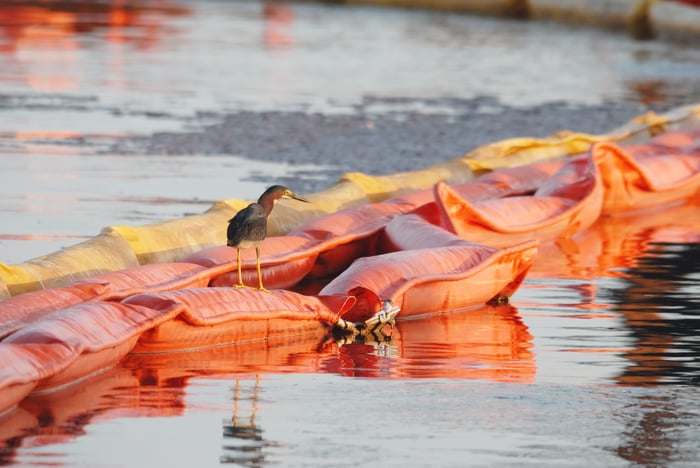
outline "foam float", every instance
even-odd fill
[[[127,241],[120,237],[105,233],[63,250],[33,259],[17,265],[9,265],[0,263],[0,278],[6,287],[0,289],[6,289],[10,295],[17,295],[25,292],[64,286],[76,280],[111,271],[119,270],[139,265],[137,258]]]
[[[274,288],[293,288],[304,278],[322,278],[331,277],[347,268],[356,258],[377,254],[376,241],[385,227],[395,217],[426,205],[433,200],[432,190],[422,190],[379,203],[367,204],[342,210],[311,221],[293,230],[286,236],[268,237],[263,242],[261,268],[264,283]],[[464,193],[474,201],[532,192],[563,164],[547,162],[528,165],[520,168],[495,171],[478,178],[472,183],[461,186]],[[219,267],[236,261],[234,250],[223,245],[203,250],[184,259],[184,261],[210,267]],[[244,285],[257,285],[254,252],[243,250],[242,255]],[[211,286],[232,286],[237,284],[237,272],[228,272],[212,279]]]
[[[264,240],[262,268],[264,282],[274,288],[291,288],[307,275],[323,277],[339,272],[358,256],[371,254],[371,245],[375,237],[392,218],[432,200],[432,191],[423,190],[395,198],[384,203],[372,204],[346,209],[310,222],[294,230],[288,236],[271,236]],[[145,265],[112,273],[93,276],[87,280],[71,282],[67,287],[35,291],[4,302],[6,322],[0,325],[0,336],[6,335],[11,323],[19,315],[31,318],[31,314],[68,306],[105,294],[104,298],[109,298],[108,293],[122,295],[135,294],[148,285],[155,289],[163,288],[162,282],[175,281],[173,277],[180,270],[186,281],[196,281],[191,275],[197,264],[208,269],[221,268],[206,273],[214,277],[212,286],[231,286],[237,282],[236,273],[224,271],[235,261],[235,251],[222,245],[203,250],[187,257],[181,263],[162,263],[155,266]],[[498,170],[480,177],[473,183],[462,186],[463,192],[473,200],[482,200],[491,197],[500,197],[531,192],[562,164],[560,162],[534,164],[514,169]],[[255,278],[255,267],[253,251],[243,250],[242,255],[244,262],[244,283],[252,285]]]
[[[496,15],[500,16],[519,17],[527,16],[528,10],[527,0],[343,0],[343,3],[352,4],[365,4],[388,7],[402,7],[430,9],[470,13]]]
[[[537,250],[537,242],[531,241],[509,248],[497,249],[454,239],[451,245],[408,250],[360,258],[323,288],[319,295],[348,295],[356,298],[355,303],[342,318],[354,322],[365,322],[382,309],[386,301],[400,308],[402,317],[435,313],[440,311],[453,310],[504,298],[509,297],[521,283],[532,264]]]
[[[541,163],[489,173],[473,182],[453,189],[442,183],[437,184],[435,190],[440,216],[428,215],[448,229],[470,239],[493,245],[503,245],[530,237],[554,237],[586,228],[598,213],[599,178],[603,179],[605,187],[605,211],[615,213],[678,201],[697,192],[700,162],[698,139],[700,130],[685,132],[669,132],[653,139],[649,143],[622,148],[609,143],[595,144],[588,158],[576,158],[568,162]],[[421,191],[386,203],[365,205],[345,210],[311,222],[294,231],[291,236],[266,238],[264,273],[266,282],[278,288],[292,287],[306,276],[328,276],[341,270],[356,258],[376,253],[376,236],[390,219],[428,200],[428,191]],[[0,336],[4,336],[47,312],[91,299],[113,299],[151,290],[159,290],[190,286],[205,286],[213,276],[212,285],[234,285],[234,274],[226,274],[233,260],[232,248],[219,247],[201,252],[189,259],[193,264],[184,263],[147,265],[76,282],[68,287],[41,291],[2,302],[4,321],[0,325]],[[517,212],[527,212],[525,223],[517,225]],[[605,167],[601,177],[596,170],[596,158]],[[395,246],[384,249],[390,251],[406,249],[404,244],[401,249]],[[428,202],[419,209],[426,216]],[[539,210],[544,199],[549,210]],[[419,232],[421,228],[412,227],[412,232]],[[249,257],[248,270],[254,265]],[[548,177],[557,167],[559,171]]]
[[[696,0],[682,0],[673,2],[652,2],[649,6],[649,21],[654,34],[660,37],[683,41],[689,43],[697,43],[700,33],[700,3]]]
[[[585,24],[594,25],[619,30],[626,30],[635,38],[648,38],[651,34],[648,18],[650,5],[654,3],[643,0],[632,0],[619,2],[607,0],[566,0],[562,1],[542,0],[528,0],[529,11],[531,16],[536,19],[554,20],[578,25]]]
[[[145,265],[108,273],[77,281],[68,286],[28,292],[8,299],[0,303],[0,339],[59,310],[90,301],[116,301],[131,295],[151,291],[158,291],[207,285],[212,273],[220,270],[208,270],[201,265],[184,263],[176,263]]]
[[[644,209],[676,202],[692,196],[700,190],[700,129],[689,132],[674,132],[663,135],[646,144],[623,147],[610,143],[599,143],[592,148],[591,153],[601,159],[601,169],[605,186],[603,210],[603,214],[614,214]]]
[[[595,143],[585,157],[576,157],[567,162],[554,174],[543,182],[531,196],[516,196],[473,201],[460,194],[460,189],[441,182],[435,184],[435,200],[440,213],[439,220],[440,225],[464,238],[487,245],[500,246],[530,238],[551,239],[570,236],[591,226],[601,214],[610,215],[677,203],[695,195],[700,189],[700,130],[665,133],[645,143],[621,147],[613,143]]]
[[[141,333],[168,318],[155,309],[117,302],[107,302],[91,301],[61,310],[24,327],[3,339],[0,344],[13,344],[31,346],[49,345],[59,343],[69,348],[71,353],[65,357],[62,367],[56,364],[55,371],[37,381],[34,391],[54,389],[86,377],[109,367],[117,362],[133,348]]]
[[[72,361],[75,354],[68,344],[61,342],[55,343],[34,343],[30,345],[22,344],[0,343],[0,360],[3,364],[0,368],[0,417],[9,409],[13,407],[35,389],[40,381],[50,377],[64,370]]]
[[[600,160],[605,156],[598,152],[594,152],[583,158],[576,158],[568,162],[551,177],[544,181],[540,187],[531,195],[496,198],[473,202],[460,195],[459,190],[440,182],[435,185],[435,200],[440,213],[441,226],[463,238],[491,246],[504,246],[529,239],[545,239],[572,235],[589,227],[600,216],[603,199],[603,186],[599,168]]]
[[[282,290],[265,293],[249,288],[193,288],[176,291],[138,295],[125,299],[124,304],[143,306],[159,312],[172,318],[146,331],[140,338],[133,352],[158,352],[209,347],[217,345],[274,339],[280,337],[291,337],[317,331],[325,324],[331,327],[353,302],[354,298],[346,296],[313,297]]]
[[[21,388],[17,389],[18,381],[8,374],[0,383],[2,389],[14,388],[21,392],[1,392],[11,396],[0,400],[0,408],[5,409],[16,403],[18,394],[29,391],[51,391],[109,368],[130,352],[157,352],[219,345],[223,343],[272,339],[295,334],[318,333],[319,329],[332,326],[348,313],[372,315],[375,307],[353,308],[359,296],[367,306],[366,295],[338,294],[322,292],[317,298],[288,291],[275,291],[269,294],[246,288],[185,287],[177,290],[136,294],[119,300],[120,295],[110,290],[101,294],[111,294],[112,301],[92,300],[51,312],[42,311],[42,318],[25,324],[3,339],[1,346],[63,344],[68,350],[60,364],[31,381],[21,382]],[[490,299],[491,293],[484,294],[483,282],[489,283],[494,295],[511,291],[518,285],[532,261],[535,245],[525,246],[521,249],[499,250],[466,243],[453,252],[431,250],[399,252],[382,257],[394,270],[390,272],[382,265],[383,277],[392,283],[393,289],[376,290],[377,297],[386,297],[400,304],[410,304],[414,293],[422,288],[446,288],[451,300],[431,304],[415,301],[414,310],[407,306],[406,313],[438,311],[438,307],[466,307],[477,301]],[[434,269],[436,274],[429,275],[411,283],[413,287],[395,288],[405,281],[402,276],[416,263],[420,265],[413,273],[421,275]],[[354,282],[352,266],[331,288]],[[479,282],[474,293],[467,295],[456,290],[464,290],[469,276]],[[451,257],[452,265],[446,269],[445,257]],[[357,267],[361,278],[366,274],[365,269]],[[346,321],[361,318],[350,315]],[[165,287],[172,286],[172,282],[164,282]]]

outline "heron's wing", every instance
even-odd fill
[[[227,245],[234,247],[239,245],[244,240],[254,241],[264,239],[266,235],[266,223],[267,221],[265,212],[261,206],[256,204],[252,204],[240,211],[229,221],[227,232]]]
[[[232,246],[237,246],[247,236],[249,228],[249,207],[247,207],[237,213],[234,217],[229,220],[227,231],[227,245]]]

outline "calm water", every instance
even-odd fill
[[[286,343],[251,344],[167,355],[130,355],[113,369],[61,392],[31,397],[0,421],[0,464],[19,466],[320,466],[631,466],[700,466],[700,349],[700,221],[698,201],[629,218],[605,219],[574,239],[543,245],[536,265],[510,305],[455,312],[397,323],[390,341],[342,345],[318,335]],[[561,99],[577,104],[629,99],[643,103],[697,93],[700,70],[700,51],[567,27],[428,13],[305,5],[266,7],[256,2],[150,2],[139,8],[55,8],[49,16],[36,3],[25,9],[22,3],[0,4],[0,206],[4,222],[0,237],[0,261],[22,261],[92,236],[107,224],[140,224],[205,210],[214,199],[247,196],[261,187],[241,180],[253,170],[286,171],[285,166],[251,167],[249,157],[168,158],[98,154],[120,135],[197,129],[204,113],[243,109],[300,109],[325,112],[350,112],[366,95],[465,98],[489,94],[516,106]],[[450,113],[450,108],[426,107],[421,112]],[[394,109],[418,104],[397,100]],[[164,188],[182,187],[176,198]],[[216,175],[205,169],[208,162],[218,167]]]

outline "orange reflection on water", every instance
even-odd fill
[[[21,145],[22,151],[31,154],[37,153],[40,154],[63,155],[67,156],[80,154],[80,149],[72,144],[63,144],[66,142],[70,143],[82,141],[87,136],[77,132],[60,130],[56,131],[40,130],[42,131],[32,131],[20,130],[20,131],[0,133],[0,144],[7,140],[11,145],[16,144]]]
[[[375,343],[338,343],[320,329],[318,333],[270,343],[249,343],[184,353],[151,354],[131,354],[122,362],[122,366],[131,367],[138,373],[149,372],[154,380],[161,382],[203,375],[214,376],[221,373],[225,378],[233,374],[323,372],[351,376],[390,378],[458,378],[526,382],[534,380],[536,369],[531,335],[513,305],[482,306],[461,312],[398,321],[390,335]],[[182,374],[183,369],[193,370]]]
[[[110,2],[48,2],[41,4],[34,2],[18,2],[0,7],[0,53],[7,55],[10,61],[20,66],[21,74],[19,78],[35,91],[46,92],[58,92],[79,89],[86,72],[80,49],[86,46],[79,39],[82,34],[98,34],[109,43],[127,43],[135,50],[145,50],[174,35],[177,31],[167,26],[169,17],[189,14],[190,10],[169,1],[158,1],[142,2],[117,0]]]
[[[399,322],[389,342],[378,345],[356,343],[340,346],[321,329],[314,334],[269,342],[246,343],[187,352],[158,354],[129,354],[114,368],[80,383],[56,392],[30,396],[20,403],[19,408],[6,417],[0,430],[0,448],[5,445],[6,460],[11,459],[16,448],[48,444],[64,443],[85,433],[85,426],[98,420],[120,417],[182,416],[186,408],[185,397],[191,380],[201,377],[231,380],[250,379],[261,373],[302,373],[325,372],[343,375],[388,378],[432,377],[441,378],[481,379],[514,382],[532,382],[536,369],[534,355],[531,351],[532,337],[512,306],[486,306],[475,310]],[[383,346],[391,350],[387,355],[377,351]]]
[[[72,139],[82,138],[84,136],[80,133],[67,131],[16,131],[14,134],[14,138],[21,140],[30,140],[49,139],[53,140]]]
[[[323,359],[321,370],[351,376],[390,378],[442,378],[481,379],[503,382],[531,382],[535,380],[536,368],[535,356],[531,350],[533,338],[514,307],[509,305],[483,307],[461,312],[427,316],[422,318],[398,321],[394,328],[390,342],[381,345],[356,343],[332,348],[333,354]]]
[[[13,46],[16,58],[26,66],[28,72],[24,78],[32,89],[38,91],[64,91],[74,89],[80,85],[80,80],[69,70],[74,70],[78,63],[78,56],[75,52],[79,47],[72,30],[73,17],[70,13],[45,11],[41,9],[31,7],[27,10],[16,12],[24,26],[17,31]]]
[[[573,239],[560,240],[541,246],[538,258],[530,273],[530,278],[562,278],[589,281],[582,290],[580,283],[567,286],[582,301],[574,305],[576,310],[603,307],[608,311],[602,314],[585,314],[588,319],[619,317],[632,342],[629,348],[610,347],[610,343],[604,343],[600,348],[568,349],[564,351],[615,353],[628,360],[616,380],[620,384],[637,386],[654,384],[675,379],[686,379],[689,371],[676,356],[694,352],[688,346],[687,337],[695,335],[693,309],[686,301],[687,293],[677,293],[689,282],[687,275],[697,271],[697,259],[666,261],[676,263],[664,263],[663,255],[674,252],[665,248],[664,244],[692,246],[700,243],[700,196],[696,196],[673,206],[664,206],[622,216],[602,218],[590,228]],[[596,293],[594,281],[604,277],[625,278],[624,287],[619,288],[608,304],[601,304],[602,298]],[[582,316],[566,312],[565,318],[573,318]],[[539,304],[532,303],[527,305],[535,309]]]
[[[263,10],[264,24],[264,44],[271,49],[288,48],[294,44],[294,39],[289,31],[293,23],[294,17],[294,12],[290,6],[271,3],[266,3]]]
[[[86,426],[98,420],[125,417],[165,417],[182,416],[186,408],[186,390],[191,380],[200,377],[229,379],[233,382],[237,379],[250,377],[252,371],[277,372],[312,372],[317,368],[305,359],[298,361],[295,356],[303,356],[318,349],[325,333],[319,333],[290,339],[286,341],[247,343],[188,352],[160,354],[129,354],[116,366],[100,374],[59,391],[38,395],[32,395],[22,401],[17,409],[3,417],[0,427],[0,463],[11,461],[19,448],[67,442],[84,434]]]
[[[630,81],[627,84],[631,91],[635,93],[641,103],[647,106],[661,104],[665,103],[668,99],[667,84],[660,80],[652,80],[648,81]]]
[[[571,238],[560,238],[553,242],[542,243],[539,250],[538,258],[529,273],[529,277],[586,279],[592,280],[598,277],[610,277],[625,276],[620,270],[637,266],[639,258],[643,256],[654,242],[673,242],[690,243],[700,241],[700,217],[697,212],[700,207],[700,193],[696,196],[677,205],[660,207],[622,216],[603,217],[587,230]]]
[[[120,417],[177,416],[183,414],[182,387],[157,386],[146,379],[140,380],[131,370],[118,366],[87,380],[81,384],[71,386],[62,390],[42,395],[34,395],[24,400],[21,406],[5,417],[0,425],[0,463],[12,461],[14,449],[54,444],[65,443],[84,434],[86,425],[101,420]]]

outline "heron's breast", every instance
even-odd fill
[[[259,247],[261,244],[261,240],[249,240],[243,239],[238,243],[237,247],[241,249],[243,249],[255,247]]]

